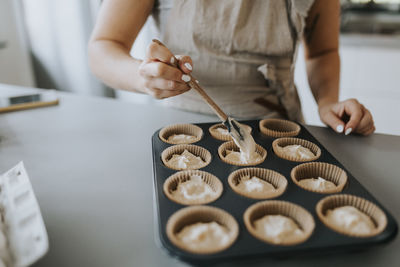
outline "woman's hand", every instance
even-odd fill
[[[369,110],[367,109],[355,99],[349,99],[344,101],[336,103],[324,105],[319,107],[319,114],[322,121],[329,126],[339,133],[344,132],[346,136],[351,133],[357,133],[363,135],[369,135],[373,133],[375,129],[373,118]]]
[[[154,42],[152,42],[148,47],[146,53],[146,57],[140,65],[139,68],[139,73],[142,80],[142,91],[158,99],[163,99],[181,94],[189,90],[190,88],[186,83],[190,81],[190,75],[186,75],[193,70],[193,64],[191,58],[188,56],[176,56],[181,70],[170,65],[175,59],[169,50],[165,47]]]

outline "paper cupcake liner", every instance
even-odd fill
[[[195,125],[191,124],[174,124],[176,125],[172,125],[162,128],[159,133],[159,137],[163,142],[171,144],[187,144],[194,143],[200,141],[203,135],[203,130],[199,127]],[[196,138],[195,140],[190,142],[180,143],[169,141],[168,140],[169,137],[175,134],[184,134],[193,136]]]
[[[218,140],[225,141],[233,141],[232,137],[229,135],[224,135],[217,131],[216,129],[219,128],[228,129],[221,123],[217,124],[212,125],[209,129],[209,133],[210,131],[211,136]],[[250,131],[251,134],[252,129],[251,127],[245,124],[240,124],[242,125],[248,130]]]
[[[287,246],[299,244],[305,242],[311,235],[315,227],[315,223],[313,218],[311,214],[306,210],[300,206],[286,201],[271,200],[267,200],[253,204],[245,211],[244,216],[244,222],[247,229],[253,236],[262,241],[266,242],[270,244]],[[296,224],[300,227],[304,234],[300,236],[295,236],[291,239],[287,239],[279,243],[274,242],[274,241],[259,234],[256,230],[254,225],[254,221],[261,218],[267,215],[282,215],[290,218],[294,220]]]
[[[279,137],[290,137],[297,136],[302,128],[296,123],[288,120],[269,118],[271,119],[264,119],[259,122],[260,131],[264,134],[268,136],[276,138]]]
[[[168,162],[174,154],[182,154],[185,149],[194,155],[197,156],[201,157],[204,162],[205,160],[205,162],[204,166],[199,167],[202,168],[208,165],[211,161],[212,156],[210,152],[204,148],[196,145],[180,144],[181,145],[176,145],[169,147],[162,152],[161,157],[163,164],[169,168],[176,170],[183,170],[179,168],[176,168],[168,164]],[[189,170],[193,168],[187,168]],[[195,168],[198,169],[200,168]]]
[[[347,175],[345,171],[337,166],[328,163],[318,162],[311,162],[307,163],[301,164],[292,169],[291,173],[291,177],[294,183],[300,187],[304,189],[312,192],[328,194],[341,192],[347,183]],[[316,190],[312,188],[306,187],[298,182],[303,179],[314,178],[321,177],[335,184],[336,188],[332,189],[328,189]]]
[[[234,217],[227,212],[219,208],[208,206],[192,206],[181,209],[173,214],[168,220],[166,227],[166,232],[169,239],[174,245],[183,250],[196,254],[213,254],[224,250],[231,246],[237,238],[239,233],[239,226]],[[189,247],[179,239],[176,236],[184,227],[190,225],[200,222],[204,223],[213,222],[213,221],[227,228],[229,232],[229,242],[225,245],[218,248],[213,248],[209,247],[204,249],[193,249]]]
[[[311,161],[315,160],[319,158],[321,154],[321,151],[319,147],[315,144],[309,141],[302,139],[298,138],[284,137],[283,138],[279,138],[273,141],[272,146],[275,153],[278,157],[288,160],[296,162],[304,162]],[[304,147],[309,149],[315,156],[309,159],[300,159],[297,157],[293,157],[288,155],[282,151],[282,148],[289,145],[300,145]]]
[[[189,170],[185,171],[181,171],[176,173],[172,175],[164,182],[163,189],[165,195],[171,200],[179,204],[186,205],[193,205],[206,204],[214,201],[218,199],[221,195],[223,191],[223,186],[220,180],[215,176],[207,172],[202,171],[198,170]],[[180,183],[188,181],[192,175],[197,175],[201,176],[203,181],[210,186],[215,193],[215,196],[209,196],[205,198],[201,199],[189,199],[177,197],[173,195],[173,191],[175,191]]]
[[[322,199],[317,203],[316,210],[318,216],[321,221],[328,227],[333,230],[337,232],[348,236],[357,237],[370,237],[375,236],[380,233],[386,228],[387,222],[387,218],[385,214],[378,206],[367,200],[353,195],[345,194],[339,194],[326,197]],[[361,235],[359,234],[350,232],[333,224],[326,218],[326,214],[327,210],[331,210],[338,207],[342,207],[343,206],[352,206],[358,209],[370,217],[374,223],[376,227],[370,234]]]
[[[279,173],[275,171],[267,169],[261,168],[245,168],[234,171],[230,174],[228,178],[228,182],[233,191],[240,195],[250,198],[255,199],[266,199],[278,197],[284,193],[286,189],[288,183],[285,177]],[[273,192],[260,192],[256,191],[250,192],[242,190],[238,187],[239,182],[243,176],[248,176],[252,177],[255,176],[265,181],[270,183],[277,189]]]
[[[224,143],[219,146],[218,150],[218,154],[222,161],[229,164],[239,166],[252,166],[260,164],[265,160],[267,155],[267,151],[261,146],[257,144],[256,145],[256,152],[261,155],[262,159],[258,161],[253,163],[244,163],[236,162],[229,160],[226,159],[226,150],[232,150],[238,152],[240,151],[239,147],[233,142],[235,141],[230,141]]]

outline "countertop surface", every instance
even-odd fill
[[[200,115],[151,105],[130,104],[109,99],[60,94],[60,102],[58,106],[0,114],[0,173],[4,172],[23,160],[29,175],[42,212],[49,236],[50,249],[47,255],[33,266],[186,266],[186,264],[169,256],[157,246],[154,230],[151,137],[156,130],[168,124],[191,122],[196,123],[217,121],[216,117]],[[306,127],[400,222],[400,136],[376,134],[368,137],[338,135],[328,128]],[[306,256],[293,258],[245,260],[224,263],[220,266],[347,266],[398,266],[400,259],[400,242],[398,236],[390,244],[364,251],[331,255]],[[0,96],[5,95],[5,91],[0,85]]]

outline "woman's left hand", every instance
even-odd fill
[[[325,105],[319,107],[319,114],[322,121],[329,126],[339,133],[344,132],[346,136],[351,133],[356,133],[367,136],[373,133],[375,129],[373,118],[369,110],[360,103],[355,99],[349,99],[344,101]],[[347,116],[348,121],[343,119]]]

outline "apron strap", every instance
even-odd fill
[[[289,28],[290,26],[290,31],[292,39],[292,44],[293,48],[292,51],[292,55],[291,59],[293,64],[295,62],[295,58],[296,54],[298,37],[298,32],[296,28],[292,19],[291,13],[292,7],[292,2],[291,0],[287,0],[285,1],[286,7],[286,14],[288,22]]]

